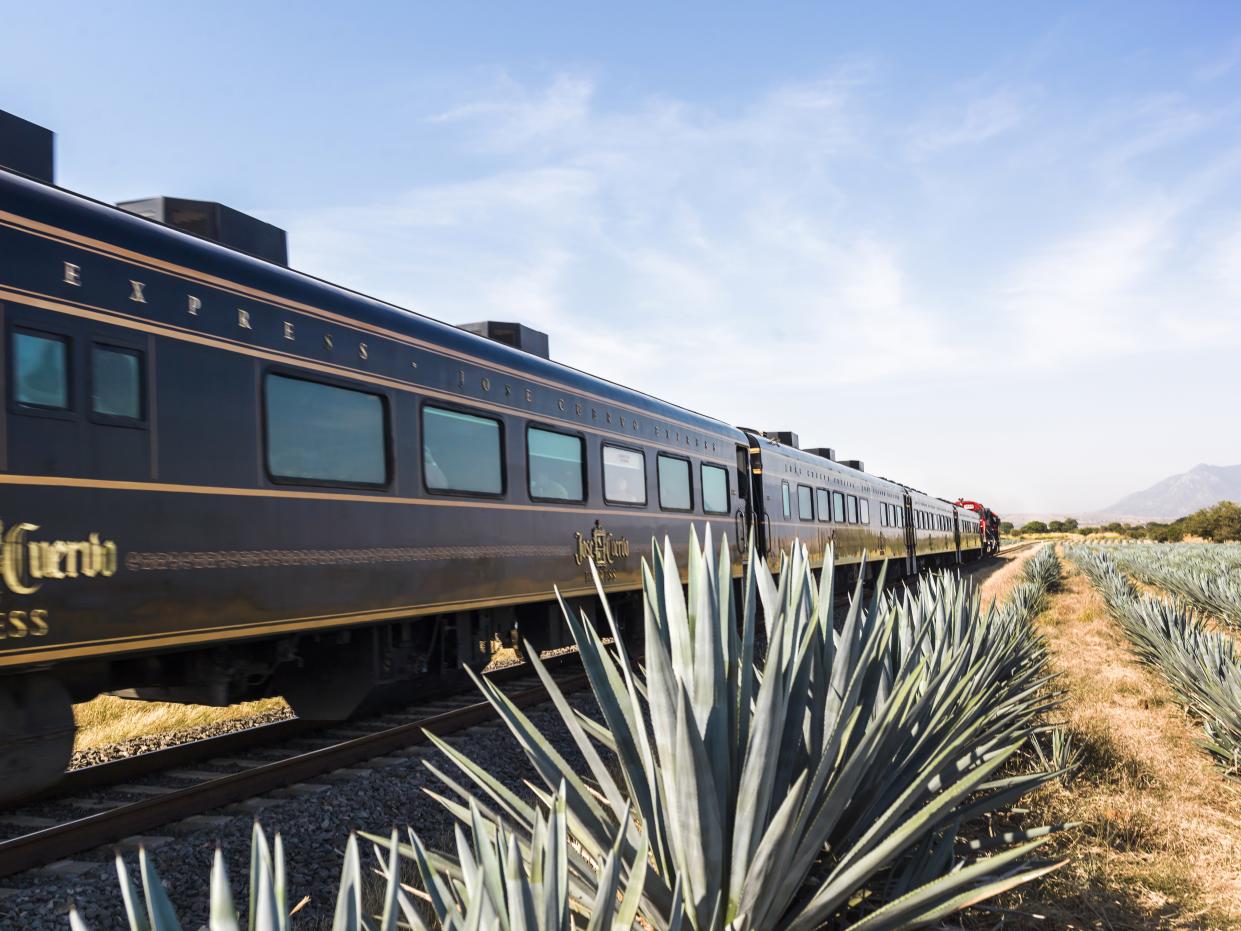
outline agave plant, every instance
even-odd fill
[[[277,833],[273,850],[257,821],[252,832],[247,920],[242,920],[235,907],[222,851],[217,848],[210,875],[209,918],[207,929],[214,931],[289,931],[292,916],[298,908],[289,909],[282,838]],[[389,853],[386,872],[387,882],[380,916],[369,916],[362,901],[363,876],[356,837],[351,836],[347,845],[331,931],[395,931],[399,928],[424,929],[416,910],[398,882],[396,853]],[[138,861],[143,895],[136,892],[121,854],[116,855],[116,866],[129,931],[181,931],[182,925],[147,850],[140,848]],[[70,909],[69,920],[72,931],[90,931],[75,908]],[[392,849],[396,848],[394,831]]]
[[[525,845],[499,824],[486,822],[476,805],[471,810],[472,843],[457,829],[458,857],[451,862],[429,854],[416,833],[409,830],[409,844],[402,845],[395,830],[386,841],[386,855],[376,846],[377,871],[385,882],[381,902],[368,904],[364,897],[364,874],[356,835],[348,838],[331,931],[428,931],[428,926],[400,881],[399,856],[402,850],[416,860],[438,928],[449,931],[606,931],[631,928],[644,881],[646,861],[641,848],[622,890],[619,853],[623,838],[619,835],[593,884],[595,896],[586,910],[589,917],[580,922],[571,914],[567,867],[570,848],[566,830],[564,787],[552,797],[548,817],[536,816],[535,830]],[[277,833],[273,850],[257,822],[252,831],[247,920],[241,920],[235,907],[222,852],[217,848],[211,872],[208,931],[289,931],[296,908],[289,909],[282,838]],[[138,896],[121,855],[115,860],[129,931],[181,931],[182,926],[149,855],[141,848],[138,861],[143,893]],[[71,931],[90,931],[74,907],[69,916]],[[679,914],[679,892],[673,899],[671,914]]]
[[[1063,568],[1056,553],[1054,545],[1049,544],[1042,547],[1032,556],[1027,561],[1023,568],[1023,577],[1044,595],[1053,593],[1059,589]]]
[[[1241,546],[1216,544],[1145,544],[1138,546],[1111,547],[1109,551],[1120,569],[1133,575],[1141,581],[1161,588],[1183,599],[1202,611],[1231,626],[1241,627]]]
[[[1139,592],[1118,568],[1108,552],[1096,547],[1076,546],[1068,552],[1103,597],[1109,611],[1123,629],[1139,659],[1162,673],[1183,705],[1202,721],[1207,737],[1204,744],[1227,775],[1241,778],[1241,659],[1233,636],[1207,627],[1190,606]]]
[[[1046,731],[1046,742],[1041,737],[1032,741],[1035,751],[1044,769],[1058,771],[1062,774],[1061,781],[1066,784],[1070,783],[1082,763],[1082,749],[1074,743],[1072,732],[1062,725],[1053,725]]]
[[[579,773],[499,689],[477,676],[478,685],[518,740],[543,784],[542,801],[563,784],[567,827],[574,843],[565,854],[567,884],[580,901],[598,901],[600,864],[619,864],[627,883],[646,873],[638,914],[648,927],[677,928],[682,897],[686,923],[695,929],[899,928],[928,922],[1055,868],[1033,854],[1052,827],[967,842],[958,834],[963,825],[1010,802],[1058,773],[999,774],[1049,708],[1044,645],[1029,623],[1037,591],[1001,609],[982,610],[973,586],[946,573],[926,579],[917,595],[863,597],[860,583],[843,618],[834,614],[831,554],[817,582],[802,546],[786,556],[776,581],[751,549],[736,598],[727,541],[713,558],[709,529],[704,547],[691,535],[686,591],[670,542],[643,563],[645,663],[637,668],[622,649],[609,648],[589,621],[563,606],[605,723],[574,710],[533,652],[529,653],[590,773]],[[451,745],[435,742],[486,800],[429,762],[449,792],[439,798],[463,824],[502,819],[527,846],[540,829],[539,810]],[[756,667],[754,652],[760,605],[769,649],[765,664]],[[622,642],[599,585],[608,632]]]
[[[389,858],[400,849],[415,860],[439,927],[447,931],[501,930],[508,931],[607,931],[632,928],[637,912],[648,865],[645,848],[640,845],[634,858],[623,871],[622,852],[627,824],[623,825],[592,880],[593,898],[576,904],[587,915],[579,925],[571,910],[569,861],[573,850],[568,842],[565,792],[563,784],[552,800],[548,819],[537,813],[529,846],[499,823],[487,821],[476,802],[469,805],[471,835],[469,839],[459,825],[456,830],[457,858],[451,859],[430,853],[411,830],[409,846],[388,844]],[[680,928],[681,913],[678,894],[674,894],[672,928]],[[385,874],[390,882],[396,876],[395,863],[389,859]]]

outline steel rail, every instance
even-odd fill
[[[427,732],[440,736],[456,733],[497,717],[488,701],[479,701],[472,704],[238,772],[219,777],[0,842],[0,876],[8,876],[171,823],[320,776],[369,759],[426,743]],[[526,707],[548,701],[548,691],[541,684],[507,695],[517,707]],[[555,679],[562,692],[575,692],[589,683],[585,672],[576,672]]]

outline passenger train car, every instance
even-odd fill
[[[808,544],[817,565],[833,544],[841,572],[855,572],[863,558],[887,560],[898,575],[977,557],[982,546],[974,513],[797,445],[793,435],[742,429],[550,361],[537,334],[520,327],[475,326],[486,338],[293,271],[271,253],[267,261],[183,230],[193,224],[168,212],[157,221],[0,169],[0,729],[0,798],[18,798],[59,777],[72,750],[72,704],[101,693],[218,705],[280,693],[303,717],[336,718],[349,714],[375,685],[486,661],[491,642],[516,630],[537,645],[555,645],[563,636],[553,591],[592,605],[591,563],[624,616],[641,586],[640,555],[651,539],[668,537],[683,551],[691,527],[710,523],[737,551],[752,526],[761,555],[774,563],[796,539]],[[272,229],[218,210],[240,233],[219,236],[260,252]]]

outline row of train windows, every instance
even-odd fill
[[[839,492],[829,492],[824,489],[813,489],[809,486],[798,484],[797,489],[797,509],[799,519],[805,521],[819,520],[824,522],[833,521],[839,523],[870,524],[870,504],[868,499]],[[792,491],[789,482],[782,482],[782,502],[784,519],[792,519]]]
[[[388,484],[386,407],[381,396],[297,378],[269,373],[265,387],[268,470],[274,479],[309,483],[383,486]],[[506,493],[502,422],[498,419],[466,411],[425,404],[421,412],[422,475],[428,492],[499,497]],[[549,502],[584,503],[587,499],[586,451],[583,437],[530,424],[526,429],[526,455],[529,498]],[[604,443],[602,447],[603,499],[610,504],[645,506],[648,500],[645,452]],[[694,502],[692,468],[690,460],[661,453],[656,455],[658,503],[665,510],[692,511]],[[701,462],[699,473],[701,504],[706,513],[729,513],[730,497],[727,469]]]
[[[945,532],[953,531],[952,520],[946,515],[935,513],[915,510],[917,525],[920,529],[935,530]]]
[[[15,330],[12,334],[12,397],[17,406],[35,410],[69,412],[74,407],[70,383],[70,343],[65,337]],[[97,342],[90,346],[89,376],[91,413],[107,419],[135,422],[143,420],[143,373],[142,352]]]
[[[271,373],[265,379],[266,446],[268,471],[274,479],[313,484],[385,486],[389,483],[386,404],[380,395]],[[422,414],[423,465],[426,487],[434,492],[497,496],[505,494],[500,420],[427,405]],[[67,412],[74,410],[70,378],[70,343],[66,337],[15,330],[12,334],[13,398],[18,407],[36,411]],[[585,448],[581,436],[530,426],[526,432],[530,497],[539,500],[583,503],[586,499]],[[90,357],[91,412],[108,419],[139,423],[145,418],[142,352],[94,342]],[[647,505],[646,456],[641,450],[603,444],[603,496],[610,504]],[[693,480],[690,460],[659,453],[656,460],[660,508],[687,511],[693,509]],[[728,475],[724,467],[700,464],[700,494],[704,512],[725,514],[731,508]]]
[[[815,521],[870,525],[870,505],[868,499],[861,497],[798,484],[796,488],[798,518],[803,521]],[[953,530],[951,519],[945,515],[913,509],[914,520],[916,528],[949,532]],[[902,528],[906,525],[904,509],[894,504],[879,501],[880,524],[885,527]],[[783,515],[785,519],[791,519],[793,506],[791,485],[787,482],[782,482]],[[968,523],[962,527],[968,529]]]

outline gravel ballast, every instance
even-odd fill
[[[177,834],[173,825],[153,833],[168,839],[149,851],[186,930],[206,925],[209,871],[217,840],[225,851],[235,903],[246,902],[251,826],[256,815],[271,838],[278,831],[284,839],[290,902],[310,899],[295,918],[295,927],[312,931],[330,926],[344,848],[351,829],[386,835],[394,827],[413,826],[425,843],[439,849],[451,849],[453,819],[424,789],[441,790],[443,785],[423,765],[428,760],[454,775],[457,768],[432,747],[422,752],[371,767],[361,762],[356,769],[315,780],[330,786],[313,794],[266,800],[272,806],[255,812],[234,806],[205,815],[233,815],[224,825]],[[100,863],[84,875],[65,876],[32,870],[0,881],[9,892],[0,899],[0,927],[37,931],[68,928],[67,911],[72,901],[93,931],[127,928],[112,858],[97,851],[74,859]],[[513,735],[497,722],[448,738],[451,743],[520,795],[532,798],[524,780],[538,781]],[[526,712],[576,770],[586,767],[552,705],[546,703]],[[571,705],[598,717],[593,696],[587,691],[570,696]],[[124,856],[136,883],[137,852],[133,849]],[[364,863],[369,871],[375,857],[364,844]]]

